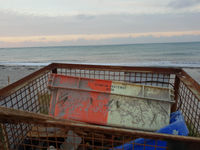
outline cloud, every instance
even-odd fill
[[[76,15],[77,19],[83,20],[87,20],[94,19],[96,17],[94,15],[90,15],[78,14],[80,15]]]
[[[91,40],[82,37],[81,36],[75,40],[66,39],[61,40],[49,41],[48,40],[44,41],[40,41],[38,36],[37,40],[30,39],[30,37],[25,40],[25,39],[20,42],[13,42],[15,41],[7,42],[0,42],[0,47],[32,47],[51,46],[63,46],[82,45],[96,45],[115,44],[125,44],[144,43],[155,43],[174,42],[189,42],[187,41],[193,42],[200,41],[200,35],[199,33],[195,33],[194,35],[189,32],[185,33],[172,33],[174,34],[166,33],[156,33],[142,34],[144,33],[133,35],[135,36],[125,35],[120,36],[118,35],[114,35],[106,37],[106,35],[99,37],[95,39]]]
[[[200,29],[199,31],[195,31],[171,32],[154,32],[136,33],[121,33],[115,34],[117,33],[111,34],[77,34],[59,35],[55,35],[49,36],[51,35],[45,36],[28,36],[10,37],[0,37],[0,41],[4,42],[15,43],[20,43],[28,41],[29,42],[55,42],[70,41],[74,41],[83,40],[90,41],[110,39],[119,38],[133,38],[146,37],[151,36],[155,38],[166,37],[180,36],[191,35],[195,36],[196,35],[200,35]]]
[[[149,38],[158,39],[165,38],[172,39],[175,37],[188,36],[193,36],[199,35],[200,27],[200,15],[200,3],[196,0],[168,0],[164,1],[156,0],[117,0],[113,1],[101,0],[75,0],[71,1],[61,0],[59,2],[52,0],[46,0],[42,1],[36,0],[32,1],[22,0],[14,1],[10,0],[6,1],[0,0],[0,39],[5,42],[14,45],[14,43],[18,43],[27,45],[29,43],[35,43],[44,45],[47,44],[62,44],[66,43],[68,44],[95,43],[99,43],[109,41],[118,41],[118,43],[126,43],[125,39],[130,41],[138,39],[144,39],[144,42],[152,41]]]
[[[170,5],[168,6],[175,8],[185,8],[195,6],[200,4],[200,1],[198,0],[174,0],[168,4]]]
[[[0,28],[0,37],[17,36],[39,36],[56,35],[79,34],[101,34],[124,33],[130,33],[153,32],[158,32],[181,31],[196,30],[200,30],[200,21],[196,18],[200,18],[200,13],[178,14],[170,14],[148,15],[134,15],[128,14],[106,15],[97,15],[93,16],[87,15],[83,15],[51,17],[37,16],[16,14],[12,13],[0,12],[0,21],[1,19]]]
[[[198,4],[198,0],[161,0],[104,0],[67,0],[58,0],[60,1],[52,0],[14,0],[16,1],[10,0],[0,0],[0,10],[5,10],[14,11],[19,13],[24,14],[39,16],[48,16],[53,17],[71,15],[71,16],[76,15],[86,15],[92,16],[97,15],[120,14],[124,13],[129,14],[155,14],[182,13],[186,13],[190,10],[192,12],[199,12],[200,10],[195,8],[195,4]],[[184,9],[185,10],[177,9],[169,9],[172,8],[178,8],[182,7],[186,8],[186,7],[190,6],[190,9]]]

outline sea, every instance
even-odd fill
[[[54,62],[57,63],[90,64],[111,65],[137,66],[147,66],[180,67],[200,67],[200,42],[183,42],[181,43],[168,43],[136,44],[108,45],[86,46],[65,46],[43,47],[34,47],[12,48],[0,48],[0,65],[12,65],[35,66],[44,66]]]

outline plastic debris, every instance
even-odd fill
[[[82,138],[77,135],[77,134],[70,130],[69,129],[66,140],[65,141],[60,147],[61,150],[76,150],[81,142],[82,140]]]
[[[172,134],[176,135],[187,136],[189,133],[189,131],[187,127],[184,119],[180,111],[176,111],[170,115],[170,124],[164,127],[157,131],[159,133]],[[157,146],[156,150],[163,150],[167,149],[163,147],[167,147],[167,143],[166,141],[156,140],[158,141],[152,140],[141,138],[139,138],[135,140],[120,146],[114,148],[117,150],[117,149],[132,150],[133,148],[133,142],[134,144],[134,150],[144,150],[142,149],[149,150],[154,150],[156,145]]]
[[[57,150],[54,146],[50,146],[46,149],[49,150]]]
[[[156,87],[116,81],[95,79],[67,76],[66,75],[50,74],[48,86],[52,91],[49,114],[58,118],[76,120],[84,122],[92,123],[96,124],[129,128],[152,131],[155,131],[169,124],[171,104],[173,103],[173,92],[168,88]]]

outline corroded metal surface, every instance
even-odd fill
[[[151,138],[160,139],[173,140],[182,141],[195,142],[200,143],[200,138],[191,137],[187,136],[182,136],[174,135],[164,134],[153,132],[148,132],[135,130],[118,128],[113,127],[101,126],[89,124],[84,124],[82,123],[69,120],[63,120],[58,118],[50,117],[46,115],[32,113],[30,112],[26,112],[19,110],[14,110],[9,108],[1,107],[0,108],[0,123],[10,123],[14,122],[19,123],[19,121],[23,123],[29,123],[33,124],[37,127],[34,131],[36,130],[38,135],[42,134],[37,131],[41,129],[44,133],[48,132],[50,131],[46,128],[49,127],[53,127],[51,128],[55,130],[54,131],[58,131],[58,128],[67,130],[68,132],[68,128],[75,128],[76,132],[80,132],[80,128],[83,133],[84,129],[89,131],[94,132],[95,130],[103,134],[112,134],[127,135],[125,136],[130,135],[138,137]],[[40,127],[44,127],[44,131],[42,128]],[[64,131],[63,134],[65,134]],[[54,133],[55,136],[55,132]]]
[[[200,89],[200,85],[195,81],[185,72],[180,68],[147,67],[138,67],[95,65],[71,64],[61,64],[53,63],[6,87],[0,90],[0,98],[1,112],[0,119],[2,132],[0,132],[2,138],[0,140],[0,149],[12,149],[16,148],[29,149],[47,149],[49,148],[48,144],[53,144],[55,148],[59,149],[59,147],[65,140],[59,137],[66,138],[68,130],[71,130],[77,134],[82,138],[81,148],[86,149],[113,149],[115,146],[124,144],[137,138],[154,139],[156,144],[160,139],[171,143],[184,144],[185,149],[194,149],[195,142],[198,150],[199,149],[200,137]],[[190,132],[189,137],[164,134],[119,128],[79,123],[73,123],[65,119],[58,119],[45,115],[46,116],[40,114],[44,112],[48,112],[50,92],[47,87],[48,80],[48,76],[51,72],[65,75],[81,77],[119,81],[130,83],[136,83],[144,85],[148,85],[173,88],[176,102],[173,107],[173,111],[180,110],[184,117]],[[156,145],[151,147],[155,149],[161,149]],[[51,132],[49,132],[49,128],[55,128]],[[146,143],[140,145],[146,148]],[[112,103],[116,106],[120,104],[114,103]],[[29,132],[33,125],[32,132]],[[43,143],[43,145],[38,145],[38,143]],[[167,146],[163,148],[171,149]],[[41,126],[44,130],[40,130]]]

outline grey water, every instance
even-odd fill
[[[0,65],[46,65],[53,62],[62,63],[68,63],[91,64],[123,65],[142,66],[165,66],[188,67],[200,67],[200,42],[188,42],[184,43],[163,43],[141,44],[113,45],[86,46],[66,46],[44,47],[35,47],[13,48],[0,48]]]

